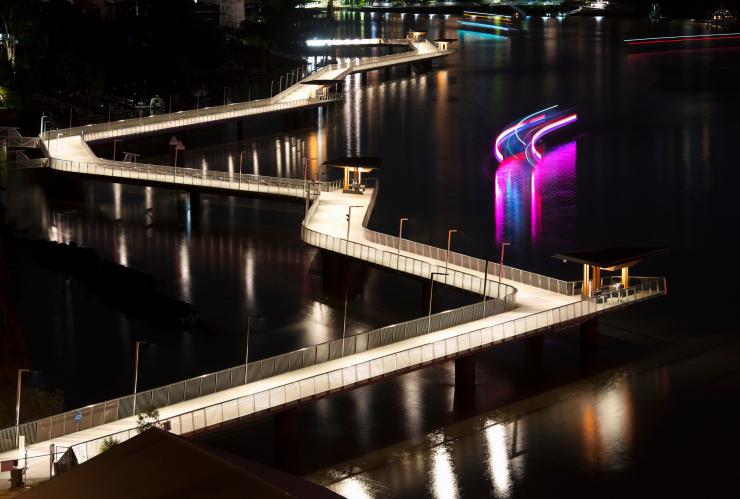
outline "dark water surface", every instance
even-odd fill
[[[677,496],[706,481],[712,463],[738,462],[728,450],[739,442],[736,326],[728,313],[727,260],[737,252],[735,190],[740,175],[734,153],[740,132],[740,48],[720,48],[628,54],[621,41],[629,37],[702,32],[701,24],[589,18],[531,19],[508,37],[458,30],[455,17],[340,14],[339,36],[399,37],[414,23],[434,37],[457,38],[458,53],[425,72],[407,76],[404,69],[394,69],[390,79],[371,73],[365,86],[358,75],[348,78],[345,102],[322,110],[314,127],[270,133],[239,134],[235,126],[182,134],[188,167],[238,171],[240,151],[246,151],[243,172],[302,178],[304,157],[309,159],[309,177],[326,175],[316,166],[330,157],[373,154],[382,158],[381,189],[372,226],[394,234],[400,216],[411,217],[405,237],[444,247],[448,227],[461,229],[452,246],[461,252],[495,260],[499,242],[510,241],[508,264],[568,279],[579,279],[579,269],[549,258],[556,251],[610,245],[666,245],[672,253],[636,268],[636,274],[668,276],[670,296],[603,319],[599,354],[584,365],[575,331],[546,339],[543,363],[530,364],[520,344],[477,356],[479,383],[472,393],[455,392],[453,367],[443,364],[306,405],[287,414],[299,424],[269,419],[205,439],[210,443],[313,478],[351,497],[500,497],[605,496],[631,493],[642,484],[657,492],[673,474],[682,476],[665,489]],[[142,385],[152,386],[242,362],[246,314],[263,314],[252,339],[255,359],[341,336],[343,298],[325,288],[316,251],[301,244],[298,230],[304,207],[285,201],[203,195],[197,214],[190,210],[188,198],[166,189],[83,181],[60,194],[32,176],[17,175],[8,187],[9,216],[34,235],[95,248],[101,256],[164,279],[169,293],[198,307],[203,323],[192,333],[161,335],[91,297],[75,283],[45,271],[21,290],[31,360],[64,386],[69,405],[88,403],[131,390],[133,341],[155,337],[157,343],[142,350]],[[361,293],[351,299],[349,330],[355,332],[421,315],[421,286],[410,279],[370,268]],[[579,123],[544,140],[545,159],[536,166],[514,160],[498,168],[491,149],[496,135],[509,123],[554,104],[578,113]],[[124,144],[163,164],[169,136]],[[447,306],[466,300],[453,293],[439,295]]]

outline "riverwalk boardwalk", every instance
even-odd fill
[[[156,121],[132,120],[109,129],[107,124],[42,134],[51,168],[71,174],[118,181],[128,179],[175,188],[190,186],[231,194],[235,192],[255,192],[309,200],[310,206],[301,226],[301,240],[332,255],[341,255],[418,278],[433,284],[450,286],[482,297],[475,304],[316,345],[97,404],[0,431],[0,461],[26,467],[28,480],[49,478],[52,463],[70,448],[81,463],[98,454],[105,437],[126,440],[136,434],[134,407],[156,406],[166,429],[178,435],[187,435],[278,412],[294,405],[444,361],[457,359],[473,352],[527,336],[560,330],[634,303],[666,293],[665,279],[630,277],[627,286],[610,287],[598,296],[578,281],[568,282],[501,265],[489,266],[479,259],[369,230],[368,223],[378,192],[369,188],[363,195],[343,192],[339,183],[298,180],[112,161],[96,157],[86,142],[160,131],[244,117],[251,106],[229,110],[224,106],[185,118],[157,117]],[[317,78],[335,80],[353,72],[447,54],[427,41],[419,41],[413,53],[362,59],[346,67],[327,67]],[[309,85],[301,84],[274,97],[269,106],[287,106],[318,98]],[[8,478],[8,472],[0,472],[0,480]]]

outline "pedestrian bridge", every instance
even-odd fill
[[[302,224],[301,233],[303,240],[313,246],[390,269],[428,279],[432,272],[446,272],[448,276],[437,276],[434,281],[472,292],[485,293],[485,298],[476,304],[297,350],[136,394],[136,406],[143,407],[150,404],[159,408],[161,419],[173,433],[186,435],[273,413],[295,405],[470,353],[535,334],[555,331],[578,324],[596,316],[667,293],[664,278],[631,278],[630,286],[597,299],[581,297],[581,283],[562,281],[505,266],[501,277],[484,274],[480,260],[460,254],[451,254],[449,264],[439,257],[446,254],[445,250],[395,238],[369,230],[366,224],[372,209],[374,196],[345,194],[328,186],[323,190],[308,191],[298,187],[295,192],[278,193],[287,196],[311,194],[315,199]],[[51,460],[72,447],[78,460],[84,461],[99,453],[102,441],[109,436],[123,441],[136,435],[136,422],[133,414],[133,394],[22,425],[17,429],[26,439],[28,478],[48,479]],[[17,460],[20,451],[15,448],[16,427],[0,431],[0,443],[6,451],[0,455],[0,461]],[[139,175],[139,165],[119,165],[109,177]],[[345,215],[350,205],[356,207],[348,236]],[[156,173],[164,177],[157,183],[167,183],[170,171]]]
[[[125,179],[173,187],[194,186],[225,192],[255,192],[313,201],[301,225],[301,238],[309,245],[398,272],[479,294],[482,299],[474,304],[290,352],[82,408],[0,431],[0,461],[19,460],[20,466],[27,465],[27,479],[49,478],[51,463],[70,447],[81,462],[97,455],[105,438],[127,439],[137,434],[133,407],[156,406],[162,422],[175,434],[186,435],[277,412],[304,402],[465,355],[526,336],[560,330],[608,312],[667,293],[665,279],[630,277],[629,285],[594,299],[582,296],[582,282],[560,280],[501,265],[493,276],[484,260],[372,231],[367,226],[378,190],[360,196],[341,192],[338,184],[111,161],[96,157],[85,142],[173,129],[191,124],[207,124],[259,112],[254,102],[241,107],[223,106],[178,118],[161,116],[111,125],[104,124],[41,135],[50,158],[48,167],[74,174],[118,181]],[[341,78],[348,73],[444,55],[450,53],[425,46],[412,53],[364,59],[345,67],[327,67],[317,78]],[[264,106],[308,105],[302,98],[309,85],[290,88]],[[24,448],[16,448],[19,435],[24,437]],[[349,224],[344,216],[353,208]],[[307,98],[334,98],[325,94]],[[8,472],[0,472],[0,480],[7,478]]]
[[[309,75],[271,98],[151,116],[49,131],[43,133],[39,136],[47,145],[48,149],[53,150],[52,143],[60,138],[74,136],[83,136],[86,142],[114,139],[143,134],[160,133],[195,126],[204,126],[220,122],[298,110],[308,109],[339,101],[342,94],[330,92],[327,88],[333,82],[340,83],[347,75],[388,68],[395,66],[429,62],[454,53],[454,49],[443,48],[425,40],[414,41],[409,40],[407,44],[412,49],[408,52],[374,57],[363,57],[337,64],[328,65]]]

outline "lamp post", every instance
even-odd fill
[[[497,293],[500,297],[500,289],[503,270],[503,264],[505,251],[505,247],[511,244],[510,242],[503,242],[501,245],[501,249],[499,266],[499,270],[498,291]]]
[[[344,309],[343,322],[342,345],[341,357],[345,356],[344,355],[344,352],[346,332],[347,313],[348,305],[348,294],[349,293],[345,292]]]
[[[403,217],[399,219],[399,228],[398,255],[400,259],[400,257],[402,234],[403,226],[404,222],[410,220],[406,217]]]
[[[347,233],[346,237],[347,243],[347,250],[348,252],[348,247],[350,234],[351,212],[352,208],[359,208],[364,207],[361,205],[352,205],[348,207],[348,213],[346,214],[347,226]]]
[[[241,183],[243,164],[244,158],[246,154],[246,150],[242,150],[240,153],[239,168],[239,190],[241,190]]]
[[[247,317],[246,345],[245,352],[245,374],[244,383],[246,384],[248,380],[248,362],[249,348],[249,344],[251,329],[251,320],[261,318],[261,316],[252,314],[248,314]]]
[[[456,229],[449,229],[448,232],[448,236],[447,247],[445,265],[445,270],[447,273],[448,269],[449,257],[451,245],[452,234],[458,232],[458,230]]]
[[[147,341],[136,341],[135,346],[135,366],[134,381],[133,404],[133,415],[136,415],[136,399],[138,384],[138,377],[139,355],[139,349],[142,344],[147,344]]]
[[[431,332],[430,331],[431,325],[431,317],[432,305],[433,291],[434,275],[442,275],[446,276],[449,275],[445,272],[432,272],[430,276],[430,296],[429,303],[428,322],[428,326],[427,333]]]
[[[485,318],[486,305],[487,297],[487,277],[489,262],[487,259],[485,262],[484,276],[483,287],[483,296],[482,300],[483,318]]]
[[[113,149],[112,160],[115,161],[116,161],[116,143],[118,142],[122,142],[122,139],[114,139],[113,144]]]
[[[20,402],[21,398],[22,374],[25,372],[29,373],[32,372],[39,372],[24,368],[19,368],[17,374],[17,388],[16,411],[16,446],[20,445],[19,444],[20,431],[19,428]]]
[[[175,182],[176,178],[176,173],[178,158],[178,151],[186,149],[182,141],[178,141],[175,147],[174,163],[173,170],[173,182]]]
[[[57,133],[57,153],[58,151],[58,146],[59,148],[58,142],[60,137],[64,135],[63,133]]]

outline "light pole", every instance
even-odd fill
[[[25,372],[38,372],[25,368],[19,368],[17,374],[17,389],[16,412],[16,446],[20,445],[19,444],[19,438],[20,434],[19,425],[19,421],[20,407],[22,374]]]
[[[348,207],[348,213],[346,214],[347,226],[347,233],[346,237],[347,243],[347,250],[348,252],[348,247],[350,234],[350,230],[351,212],[352,208],[360,208],[364,206],[360,205],[353,205]]]
[[[511,244],[510,242],[503,242],[501,245],[501,249],[499,266],[499,270],[498,291],[497,293],[500,297],[500,289],[503,270],[503,263],[504,259],[505,247]]]
[[[172,119],[171,118],[172,102],[172,95],[170,92],[169,96],[169,100],[168,115],[168,120]]]
[[[139,355],[139,349],[141,344],[147,344],[147,341],[136,341],[135,346],[135,366],[134,381],[133,404],[133,415],[136,415],[136,399],[138,384],[138,377]]]
[[[484,278],[483,283],[483,298],[482,300],[483,318],[485,318],[486,305],[487,297],[487,277],[489,262],[487,259],[485,262]],[[494,310],[495,312],[495,307]]]
[[[403,223],[409,220],[407,217],[401,217],[399,221],[399,234],[398,239],[399,237],[398,246],[398,255],[400,259],[401,244],[402,238]]]
[[[246,150],[244,150],[240,152],[239,168],[239,190],[241,190],[241,181],[243,164],[244,158],[246,154]]]
[[[434,275],[442,275],[446,276],[449,275],[445,272],[432,272],[430,276],[430,297],[429,301],[428,324],[428,328],[427,333],[430,333],[431,321],[432,301],[433,295],[433,291]]]
[[[60,137],[64,135],[63,133],[57,133],[57,153],[58,151],[58,146],[59,148],[58,142]]]
[[[114,139],[113,144],[113,153],[112,157],[113,161],[116,161],[116,143],[118,142],[122,142],[122,139]]]
[[[347,313],[348,305],[348,294],[349,293],[345,292],[344,309],[343,322],[342,345],[341,357],[345,356],[344,355],[344,351],[346,332]]]
[[[271,80],[271,85],[270,96],[272,99],[273,95],[273,92],[274,80]]]
[[[182,150],[186,149],[185,148],[184,144],[180,141],[178,140],[176,145],[175,146],[174,164],[173,171],[173,182],[175,182],[176,178],[176,173],[178,157],[178,151]]]
[[[252,314],[248,314],[247,317],[246,345],[245,352],[245,374],[244,383],[246,384],[248,380],[247,376],[248,374],[248,362],[249,348],[249,344],[251,329],[251,320],[261,318],[261,316]]]
[[[452,234],[458,232],[458,230],[456,229],[449,229],[448,231],[447,252],[446,251],[445,269],[446,273],[448,270],[449,257],[451,245]]]

